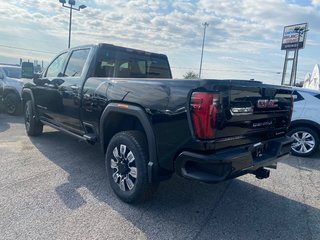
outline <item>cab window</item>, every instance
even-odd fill
[[[103,49],[105,50],[98,52],[97,62],[95,72],[95,76],[100,77],[112,77],[114,76],[115,64],[115,52],[111,50],[107,49]]]
[[[67,65],[65,72],[65,76],[68,77],[77,77],[81,76],[83,69],[90,51],[90,49],[79,49],[81,50],[77,50],[73,51]]]
[[[46,72],[46,73],[45,77],[50,78],[54,77],[58,77],[58,76],[62,75],[64,63],[65,63],[65,59],[67,55],[66,51],[65,53],[60,54],[49,66]]]

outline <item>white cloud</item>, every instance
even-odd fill
[[[308,6],[302,6],[282,0],[241,0],[223,1],[201,0],[197,1],[179,0],[175,1],[147,0],[119,0],[115,1],[105,0],[81,0],[81,4],[87,4],[87,8],[79,12],[74,11],[72,29],[72,45],[102,42],[166,53],[173,59],[171,65],[178,67],[182,66],[193,69],[198,69],[203,30],[201,23],[206,21],[210,24],[207,30],[204,63],[208,63],[209,68],[220,64],[219,59],[227,66],[231,64],[233,68],[245,68],[248,61],[254,66],[269,64],[281,68],[283,64],[283,58],[275,58],[273,53],[280,53],[280,43],[283,26],[303,22],[309,22],[308,42],[315,48],[320,40],[320,17],[319,10],[315,6],[320,2],[315,0]],[[0,44],[22,46],[56,52],[66,47],[69,16],[68,10],[62,8],[58,1],[18,0],[13,3],[3,2],[0,11],[1,19]],[[249,59],[242,62],[233,60],[242,58]],[[180,77],[185,69],[179,72],[175,70]],[[215,76],[223,74],[220,72],[215,72]],[[206,71],[207,77],[212,72]],[[15,37],[18,41],[12,42]],[[242,72],[236,72],[241,76]]]

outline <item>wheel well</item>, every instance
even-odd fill
[[[31,94],[27,92],[23,92],[22,95],[23,103],[23,107],[25,105],[28,100],[32,100]]]
[[[117,133],[122,131],[135,130],[141,131],[144,135],[146,135],[145,131],[142,125],[137,117],[130,115],[121,113],[113,112],[108,117],[109,120],[106,120],[103,124],[103,129],[101,129],[104,134],[103,135],[103,149],[105,153],[107,148],[107,147],[112,137]],[[148,141],[147,137],[145,141]]]
[[[311,129],[320,137],[319,132],[320,131],[319,127],[316,126],[312,124],[307,122],[302,122],[304,123],[296,123],[291,125],[289,129],[289,131],[290,131],[295,128],[300,127],[307,127]]]
[[[4,98],[9,94],[14,94],[19,96],[19,94],[17,93],[18,92],[13,89],[5,89],[4,92],[3,96]]]

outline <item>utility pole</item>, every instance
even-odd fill
[[[204,48],[205,38],[207,25],[208,26],[210,25],[206,22],[202,24],[204,27],[203,41],[202,46],[201,57],[200,62],[199,77],[200,79],[201,77],[202,66],[203,54]]]
[[[68,44],[68,48],[70,48],[71,38],[71,29],[72,23],[71,25],[72,21],[72,10],[81,11],[79,10],[84,9],[88,6],[84,5],[81,5],[77,8],[73,7],[76,3],[76,1],[74,0],[68,0],[68,2],[69,6],[65,5],[66,4],[66,0],[59,0],[59,1],[62,5],[65,9],[66,8],[70,9],[69,22],[69,33]]]

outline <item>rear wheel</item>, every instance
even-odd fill
[[[21,102],[20,97],[13,93],[10,93],[5,97],[4,102],[5,110],[8,114],[13,115],[17,115],[21,113]]]
[[[25,125],[26,131],[29,136],[36,136],[41,134],[43,130],[43,125],[36,117],[35,109],[34,108],[31,100],[29,100],[26,102],[25,109]]]
[[[319,146],[319,137],[317,133],[312,129],[308,127],[298,127],[293,129],[287,134],[290,136],[294,139],[294,143],[291,146],[292,154],[297,156],[306,157],[311,155],[316,151],[318,150]]]
[[[152,196],[158,185],[150,183],[149,184],[147,170],[148,159],[147,148],[147,142],[144,135],[138,131],[125,131],[116,134],[111,140],[107,149],[106,157],[105,161],[108,178],[111,187],[117,196],[123,201],[129,203],[136,203],[145,201]]]

